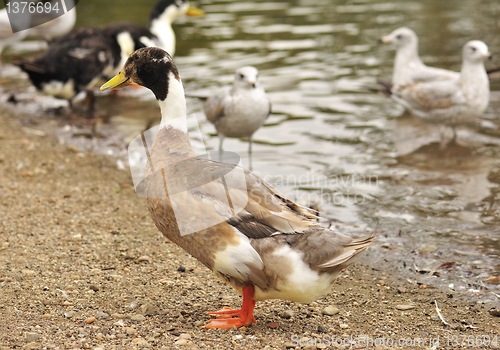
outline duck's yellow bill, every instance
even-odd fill
[[[117,75],[101,86],[100,89],[101,91],[110,90],[114,90],[122,88],[131,84],[130,79],[125,77],[125,76],[121,70]]]
[[[205,12],[203,10],[193,7],[190,6],[190,7],[187,12],[187,15],[192,16],[204,16]]]

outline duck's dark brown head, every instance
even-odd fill
[[[143,86],[151,90],[155,95],[157,100],[164,101],[167,97],[169,85],[169,78],[173,76],[176,80],[180,81],[180,77],[177,69],[171,57],[165,50],[155,47],[140,48],[130,55],[121,71],[113,78],[100,87],[101,90],[114,90],[119,89],[131,84]]]

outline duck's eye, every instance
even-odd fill
[[[243,74],[239,74],[240,79],[244,79],[245,76]]]
[[[476,48],[475,47],[471,47],[471,51],[474,52],[476,51]]]

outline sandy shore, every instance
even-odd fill
[[[182,250],[162,237],[152,223],[143,200],[135,194],[128,171],[118,170],[112,158],[88,153],[60,144],[54,136],[38,132],[40,126],[23,127],[23,117],[13,117],[7,107],[0,110],[0,185],[2,209],[0,213],[0,350],[24,348],[35,349],[133,349],[140,348],[163,349],[274,349],[299,348],[384,349],[391,345],[411,349],[497,348],[498,318],[490,314],[492,305],[482,303],[481,298],[411,283],[388,266],[371,264],[373,251],[383,249],[376,242],[359,263],[343,273],[328,296],[308,305],[272,300],[257,303],[255,315],[258,324],[239,330],[207,330],[200,327],[210,318],[206,313],[226,306],[240,307],[240,296]],[[449,325],[445,325],[436,313],[436,302]],[[356,341],[353,345],[345,339]],[[329,345],[333,338],[336,345]]]

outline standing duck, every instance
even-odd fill
[[[232,87],[227,86],[219,89],[207,99],[204,106],[204,110],[207,118],[216,128],[220,141],[219,150],[222,150],[223,141],[225,137],[244,137],[249,138],[249,154],[251,154],[253,134],[262,126],[270,114],[271,110],[271,103],[264,89],[260,84],[258,80],[258,70],[250,66],[246,66],[238,69],[235,74]]]
[[[364,238],[354,239],[317,224],[315,213],[285,198],[269,184],[250,172],[240,167],[196,156],[191,146],[186,124],[182,122],[187,110],[183,87],[179,73],[170,55],[160,48],[143,48],[134,52],[128,59],[119,74],[102,86],[100,90],[113,90],[132,84],[144,86],[153,92],[160,106],[162,122],[149,151],[149,158],[145,172],[146,180],[145,185],[146,201],[154,223],[163,235],[182,248],[236,289],[244,297],[241,309],[226,308],[209,314],[218,317],[209,321],[205,328],[228,328],[246,326],[256,322],[253,312],[256,301],[277,298],[300,302],[309,302],[328,293],[341,270],[353,263],[375,238],[373,234]],[[185,187],[201,178],[212,178],[222,176],[226,180],[214,181],[187,191]],[[246,204],[237,212],[232,205],[228,206],[228,192],[233,204],[243,199]],[[233,170],[238,170],[242,177],[242,187],[234,186]],[[176,204],[180,204],[180,211],[176,211]]]

